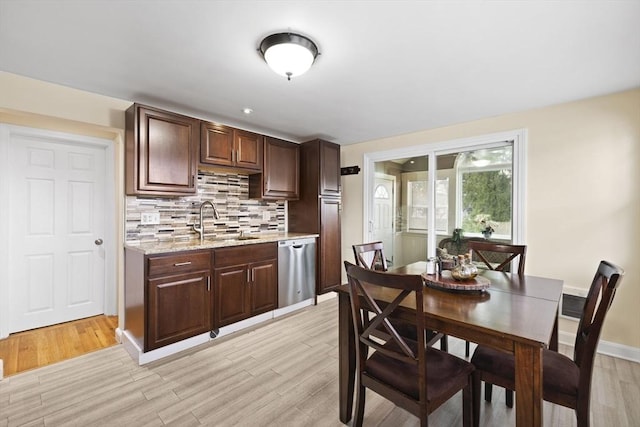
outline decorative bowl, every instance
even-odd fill
[[[471,280],[475,279],[475,278],[478,274],[477,272],[473,273],[462,273],[457,269],[453,269],[452,271],[451,269],[451,274],[454,279],[460,281]]]

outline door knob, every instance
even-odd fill
[[[103,240],[101,239],[97,239],[94,241],[95,245],[98,245],[99,246],[103,244]]]

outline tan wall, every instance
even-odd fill
[[[526,205],[526,242],[528,246],[527,273],[564,279],[567,284],[579,287],[587,286],[600,259],[608,259],[623,266],[627,273],[606,324],[603,339],[640,348],[640,322],[640,287],[637,283],[640,266],[634,262],[640,245],[640,171],[640,89],[631,91],[520,113],[342,147],[342,165],[362,165],[364,153],[480,135],[521,128],[528,129],[528,167]],[[125,110],[132,102],[107,97],[0,72],[0,122],[10,123],[109,138],[116,144],[117,194],[113,212],[119,219],[118,229],[122,231],[122,146]],[[362,174],[343,177],[343,259],[351,259],[351,244],[362,241]],[[575,325],[569,322],[561,322],[561,330],[571,331]],[[119,291],[123,283],[119,274]]]
[[[562,278],[568,286],[588,288],[599,261],[604,258],[625,268],[626,274],[607,319],[602,340],[640,348],[640,287],[638,281],[640,269],[636,254],[640,253],[640,133],[640,89],[620,93],[513,114],[342,147],[342,166],[363,165],[363,154],[372,152],[445,141],[524,128],[528,130],[527,166],[525,211],[526,225],[525,242],[528,246],[526,273],[534,275]],[[342,251],[344,259],[351,259],[351,245],[363,241],[363,173],[343,177]],[[574,333],[576,323],[562,319],[560,330]]]

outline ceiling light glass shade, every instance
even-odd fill
[[[265,60],[271,69],[278,74],[287,77],[289,81],[291,78],[305,73],[310,68],[318,54],[318,49],[314,42],[308,38],[294,33],[278,33],[266,37],[261,43],[259,49]]]

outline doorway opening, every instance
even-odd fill
[[[462,230],[464,237],[477,238],[487,238],[498,241],[520,244],[524,236],[523,211],[525,166],[524,157],[525,131],[521,130],[447,142],[367,154],[365,158],[364,171],[365,241],[383,240],[385,256],[397,265],[403,265],[435,256],[439,241],[452,237],[454,230]],[[393,199],[384,201],[385,205],[394,206],[391,220],[381,216],[381,195],[388,194]],[[392,185],[392,191],[381,192],[381,176]],[[392,224],[392,234],[385,234],[379,231],[383,223]]]
[[[114,141],[67,133],[2,124],[0,128],[0,199],[7,201],[7,208],[0,212],[0,234],[7,237],[0,244],[0,339],[9,337],[11,333],[39,328],[99,315],[106,315],[117,320],[116,258],[117,235],[116,231],[115,170]]]

